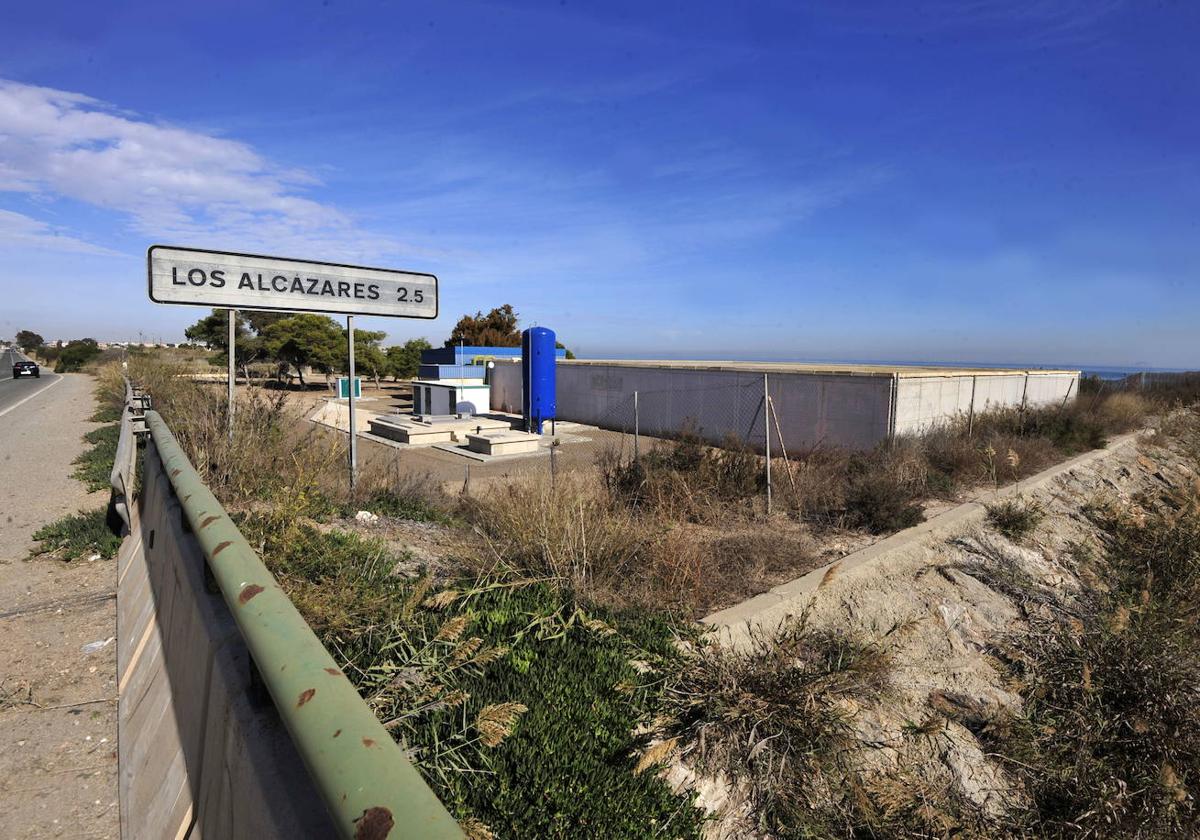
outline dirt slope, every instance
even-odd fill
[[[1187,485],[1197,479],[1188,458],[1169,441],[1152,434],[1128,440],[1038,486],[1020,489],[1022,499],[1038,501],[1048,514],[1033,534],[1017,545],[988,527],[982,516],[963,516],[951,527],[926,529],[923,538],[903,541],[847,571],[837,567],[819,573],[820,584],[788,602],[788,612],[809,611],[812,626],[852,631],[888,646],[895,666],[888,695],[850,711],[857,742],[853,758],[865,786],[898,770],[918,776],[933,789],[948,790],[982,813],[1001,813],[1017,793],[1002,762],[983,752],[965,722],[973,715],[994,715],[997,709],[1019,711],[1021,701],[993,660],[992,644],[1025,628],[1028,616],[1069,604],[1088,574],[1075,559],[1097,543],[1097,530],[1081,512],[1086,505],[1104,500],[1128,505],[1139,492]],[[677,781],[699,789],[702,803],[718,814],[709,836],[724,838],[755,836],[743,798],[716,779],[697,780],[684,766],[672,771]]]

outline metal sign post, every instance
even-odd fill
[[[355,492],[356,480],[356,436],[355,413],[355,386],[356,382],[354,337],[352,315],[347,315],[347,324],[349,371],[348,396],[349,416],[349,479],[351,495]]]
[[[228,361],[227,374],[228,378],[227,411],[228,439],[232,445],[234,434],[235,386],[235,336],[236,310],[228,309]]]

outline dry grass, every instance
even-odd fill
[[[667,513],[634,510],[611,498],[607,490],[587,475],[567,474],[553,482],[537,478],[511,484],[462,501],[462,514],[490,543],[491,555],[478,560],[480,572],[498,563],[526,575],[555,580],[590,601],[614,607],[639,606],[644,608],[678,610],[694,616],[733,603],[810,569],[819,562],[815,545],[803,529],[793,526],[782,532],[764,530],[761,525],[744,525],[736,530],[673,521]]]
[[[761,510],[765,478],[762,458],[736,438],[728,437],[720,447],[708,444],[695,432],[685,429],[674,441],[658,441],[640,460],[626,460],[615,450],[602,451],[596,460],[600,476],[610,495],[631,509],[650,512],[663,518],[679,522],[714,523],[726,520],[732,515],[751,516]]]
[[[760,828],[773,836],[802,836],[829,816],[831,805],[848,776],[841,755],[855,743],[851,722],[858,707],[875,702],[887,691],[891,664],[885,649],[854,636],[812,628],[803,616],[791,619],[774,633],[754,635],[749,649],[739,651],[712,645],[699,651],[665,694],[670,714],[660,734],[687,763],[705,775],[721,774],[749,796]]]
[[[1097,408],[1098,413],[1108,429],[1117,432],[1124,432],[1137,428],[1154,409],[1150,401],[1136,393],[1115,393],[1100,402]]]
[[[147,354],[130,357],[128,375],[146,391],[207,485],[232,512],[255,508],[269,502],[297,517],[321,517],[365,508],[385,516],[421,520],[444,521],[453,506],[430,476],[401,468],[397,460],[380,459],[366,463],[360,468],[355,498],[350,495],[345,467],[347,454],[345,439],[307,422],[301,405],[290,401],[287,392],[239,386],[232,443],[228,435],[225,385],[201,382],[186,376],[187,367],[167,358]],[[110,364],[96,371],[105,402],[119,406],[124,394],[120,366]]]

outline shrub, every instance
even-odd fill
[[[843,524],[849,473],[850,453],[842,449],[820,448],[804,454],[783,465],[789,477],[776,483],[781,502],[801,520],[824,526],[834,526]]]
[[[741,441],[731,436],[726,438],[720,447],[709,445],[697,432],[688,429],[671,442],[659,441],[640,459],[627,461],[617,452],[608,449],[598,456],[597,463],[603,483],[614,500],[634,509],[650,510],[683,520],[697,522],[720,521],[734,508],[747,508],[752,501],[762,496],[765,488],[765,471],[763,459]]]
[[[701,649],[667,690],[670,717],[660,734],[706,776],[721,773],[747,790],[762,828],[773,836],[801,836],[829,806],[827,785],[836,789],[848,776],[841,755],[855,742],[848,708],[875,701],[888,687],[891,665],[885,650],[853,635],[813,629],[804,616],[791,618],[774,633],[755,633],[745,651],[712,645]]]
[[[63,347],[57,357],[57,362],[55,368],[55,373],[74,372],[79,371],[88,363],[101,354],[98,344],[95,340],[87,338],[79,340],[73,340]]]
[[[704,547],[709,558],[703,569],[702,589],[697,589],[698,600],[709,608],[731,605],[780,583],[797,577],[823,564],[816,542],[806,534],[778,529],[756,529],[723,534]]]
[[[513,566],[535,576],[551,578],[585,590],[597,582],[628,579],[639,565],[651,538],[643,524],[627,509],[610,506],[607,499],[584,476],[566,475],[553,482],[542,479],[512,484],[464,502],[466,515],[494,544],[497,554]]]
[[[1189,792],[1200,764],[1200,659],[1196,654],[1196,637],[1180,635],[1163,616],[1134,612],[1127,607],[1094,605],[1076,626],[1041,621],[1028,641],[1034,666],[1026,678],[1033,685],[1026,695],[1026,718],[998,731],[995,741],[986,745],[1011,758],[1032,796],[1032,807],[1026,818],[1034,835],[1048,837],[1102,836],[1155,838],[1193,836],[1198,827],[1194,803]]]
[[[1200,594],[1200,498],[1194,489],[1173,496],[1137,515],[1094,508],[1088,512],[1107,535],[1104,567],[1108,572],[1105,591],[1085,591],[1066,617],[1059,611],[1032,614],[1033,631],[1010,641],[1018,650],[1008,663],[1024,693],[1024,714],[985,739],[985,747],[1009,759],[1031,800],[1016,831],[1026,836],[1140,838],[1198,836],[1200,820],[1193,791],[1200,769],[1200,625],[1195,605]]]
[[[884,534],[910,527],[924,521],[923,508],[915,502],[912,489],[895,476],[885,472],[865,472],[852,479],[847,492],[846,505],[847,523],[853,527],[862,527],[874,534]]]
[[[999,532],[1013,541],[1021,541],[1033,531],[1046,515],[1038,502],[1032,500],[1026,501],[1020,498],[1007,498],[1001,501],[986,506],[986,516],[989,523]]]
[[[1152,410],[1151,403],[1138,394],[1129,392],[1119,392],[1109,396],[1099,404],[1099,415],[1106,426],[1113,431],[1124,432],[1140,426]]]
[[[405,471],[397,461],[388,472],[378,475],[371,475],[368,467],[360,474],[358,485],[361,492],[365,490],[365,496],[358,500],[351,500],[343,508],[345,515],[351,516],[360,510],[366,510],[381,516],[391,517],[413,521],[449,524],[451,520],[448,511],[451,504],[429,473]]]
[[[978,441],[966,434],[966,429],[957,424],[948,424],[931,429],[921,439],[925,456],[929,462],[931,491],[947,494],[954,491],[958,486],[981,481],[984,477]]]

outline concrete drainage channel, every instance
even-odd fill
[[[132,458],[119,459],[113,475],[122,497],[114,507],[128,522],[129,533],[118,556],[118,754],[122,836],[126,838],[240,837],[461,838],[460,829],[338,667],[196,473],[162,419],[130,391],[121,438],[146,423],[142,478],[135,504],[128,504]]]

